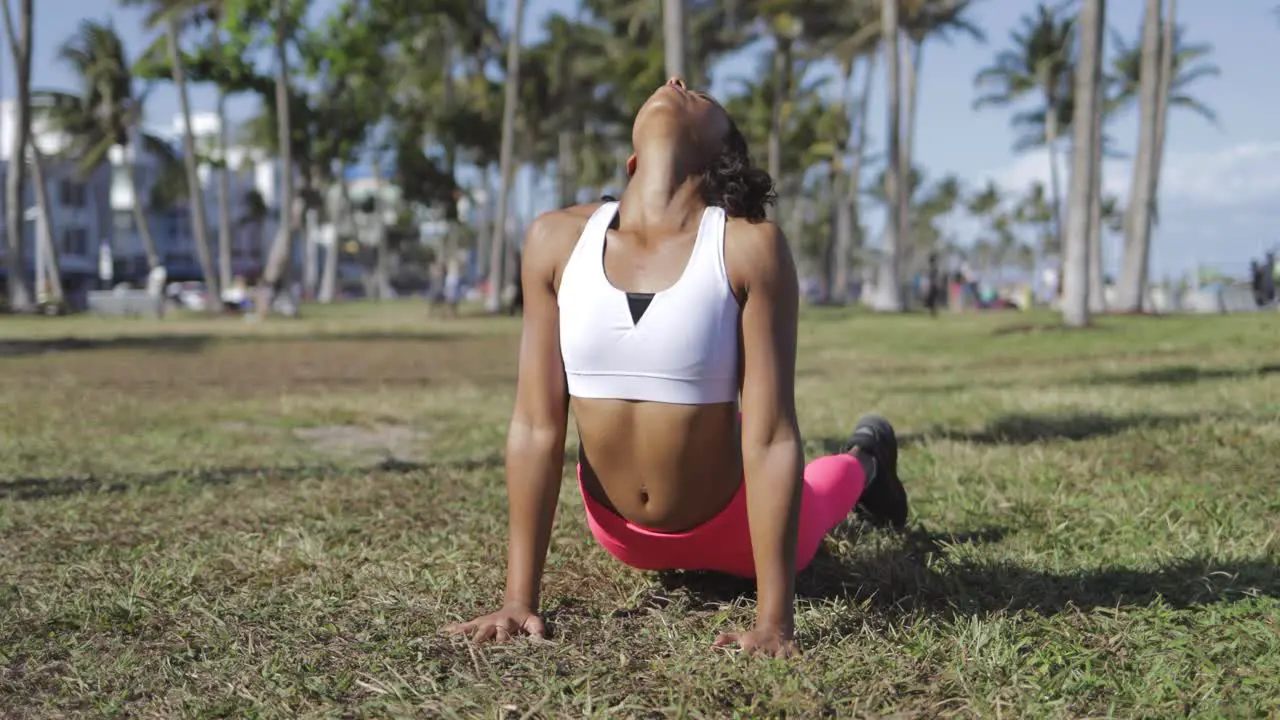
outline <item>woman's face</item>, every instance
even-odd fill
[[[723,107],[706,93],[688,89],[680,77],[673,77],[655,91],[638,111],[633,127],[633,143],[637,155],[642,155],[645,147],[652,143],[677,144],[683,156],[707,160],[719,152],[731,124]]]

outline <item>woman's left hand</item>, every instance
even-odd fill
[[[735,645],[745,654],[779,658],[789,658],[799,654],[799,650],[791,634],[779,628],[758,627],[750,631],[743,633],[732,632],[719,634],[714,644],[715,647],[731,647]]]

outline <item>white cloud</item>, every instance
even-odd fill
[[[1047,150],[1039,149],[1019,156],[1011,165],[999,170],[987,173],[987,179],[993,180],[1010,195],[1021,195],[1034,181],[1043,183],[1047,192],[1051,189],[1050,168]],[[1109,161],[1104,163],[1103,176],[1104,194],[1113,194],[1123,197],[1127,196],[1128,180],[1127,163]],[[1069,190],[1070,168],[1070,158],[1064,153],[1059,153],[1057,159],[1060,190],[1064,203]]]
[[[1236,145],[1216,152],[1171,155],[1161,178],[1161,199],[1167,202],[1187,202],[1206,209],[1267,210],[1280,209],[1280,143],[1261,143],[1256,142]]]
[[[1160,179],[1160,198],[1164,207],[1177,209],[1252,211],[1262,213],[1280,212],[1280,142],[1246,142],[1219,150],[1184,153],[1172,152],[1167,155]],[[1021,156],[1012,164],[1002,169],[988,173],[988,177],[1015,194],[1037,180],[1049,187],[1049,164],[1046,150],[1038,150]],[[1118,196],[1123,203],[1127,200],[1131,181],[1132,160],[1106,160],[1103,170],[1104,193]],[[1065,200],[1069,178],[1069,155],[1060,152],[1058,161],[1061,190]]]
[[[1248,260],[1275,244],[1275,228],[1280,225],[1280,142],[1248,142],[1213,151],[1171,152],[1166,159],[1160,182],[1161,221],[1154,235],[1153,272],[1177,272],[1203,262],[1232,272],[1246,269]],[[1020,194],[1035,180],[1048,186],[1049,166],[1046,151],[1040,150],[1018,157],[1013,163],[986,175],[1012,195]],[[1131,159],[1105,161],[1103,172],[1104,193],[1116,195],[1124,206],[1128,199],[1132,168]],[[1069,179],[1068,155],[1059,156],[1061,190],[1065,202]],[[1119,262],[1118,240],[1112,239],[1108,254],[1108,265],[1114,268]]]

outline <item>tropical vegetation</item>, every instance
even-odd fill
[[[1087,0],[1033,5],[1006,40],[989,39],[974,19],[975,0],[623,0],[589,0],[541,19],[537,42],[525,44],[526,2],[513,0],[504,11],[461,0],[342,0],[333,6],[301,0],[120,0],[143,9],[155,40],[150,47],[126,49],[111,23],[86,23],[64,45],[59,57],[81,80],[78,91],[33,94],[28,86],[32,3],[24,0],[8,35],[17,72],[19,118],[13,129],[15,147],[28,147],[28,162],[9,175],[9,205],[25,170],[41,172],[29,138],[32,113],[47,113],[73,140],[66,149],[87,172],[117,147],[152,153],[185,170],[170,199],[190,211],[195,252],[211,292],[230,283],[229,232],[249,220],[232,216],[225,98],[255,94],[262,111],[236,131],[238,138],[287,166],[278,206],[255,211],[259,228],[264,210],[279,218],[261,281],[267,297],[289,280],[295,244],[306,243],[303,283],[323,299],[332,298],[338,251],[328,253],[321,271],[311,247],[319,221],[333,223],[340,235],[331,247],[350,247],[355,234],[370,248],[368,289],[377,298],[389,293],[388,269],[407,227],[429,219],[445,227],[444,252],[472,251],[495,309],[515,267],[521,232],[511,188],[523,176],[567,205],[616,191],[623,182],[631,116],[653,87],[673,73],[707,84],[712,67],[729,53],[749,46],[761,48],[759,71],[730,87],[723,98],[780,187],[775,217],[793,239],[803,272],[818,281],[818,301],[848,303],[854,287],[874,287],[873,306],[895,312],[908,306],[908,282],[935,256],[997,277],[1049,266],[1061,269],[1063,299],[1071,324],[1086,324],[1090,312],[1105,311],[1101,256],[1107,236],[1122,233],[1125,252],[1112,310],[1142,311],[1162,156],[1170,113],[1184,108],[1212,121],[1215,115],[1194,95],[1194,84],[1217,73],[1207,48],[1176,23],[1176,0],[1147,0],[1141,34],[1134,40],[1107,25],[1106,4]],[[1013,108],[1014,148],[1048,150],[1048,187],[967,186],[959,177],[932,177],[912,159],[926,46],[937,41],[995,44],[992,63],[975,76],[975,108]],[[1100,191],[1102,157],[1117,155],[1106,125],[1115,114],[1132,108],[1141,116],[1127,208]],[[354,222],[345,177],[356,164],[378,170],[410,210],[375,207],[366,223]],[[175,86],[186,122],[180,150],[159,141],[142,124],[146,93],[160,83]],[[198,148],[191,127],[188,87],[195,82],[215,86],[223,131],[213,148]],[[9,303],[20,310],[33,304],[14,218],[9,212]],[[217,172],[218,239],[212,242],[197,173],[202,162]],[[877,77],[887,93],[884,119],[867,115]],[[135,216],[150,265],[159,261],[141,210]],[[949,219],[971,215],[977,237],[959,237]],[[1072,159],[1064,179],[1059,158]]]

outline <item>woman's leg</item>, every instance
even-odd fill
[[[804,473],[804,483],[796,549],[796,570],[801,570],[811,562],[827,533],[845,519],[853,510],[866,486],[866,473],[859,459],[850,454],[842,453],[815,459],[806,466]]]
[[[857,507],[864,518],[876,524],[900,528],[906,523],[907,497],[897,473],[897,439],[891,424],[879,416],[869,415],[861,419],[849,439],[847,452],[816,459],[806,466],[797,544],[797,570],[804,569],[812,559],[826,534],[846,518]]]

